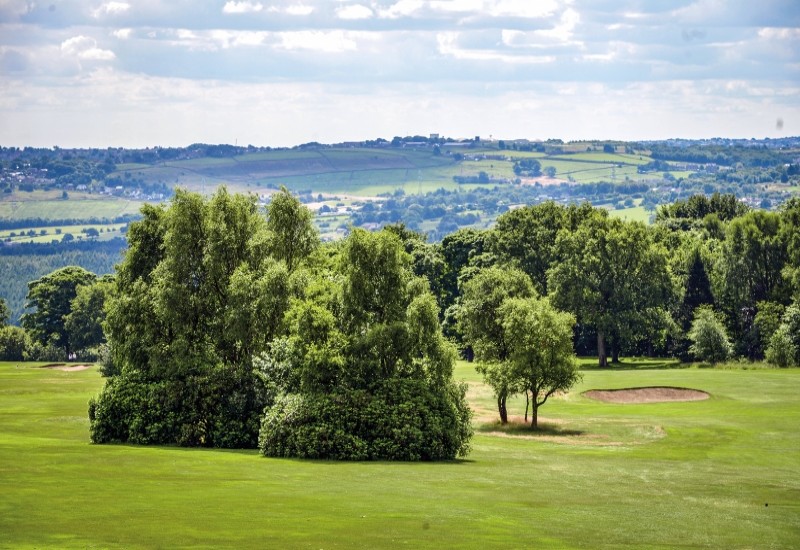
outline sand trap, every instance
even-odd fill
[[[47,369],[58,370],[68,372],[81,371],[89,369],[92,365],[78,365],[68,366],[64,364],[52,364],[40,367]]]
[[[695,401],[704,400],[709,398],[709,394],[703,391],[685,388],[667,387],[644,387],[640,388],[632,388],[609,390],[591,390],[584,392],[584,395],[590,398],[606,402],[619,403],[652,403],[682,401]]]

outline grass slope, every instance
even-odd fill
[[[18,548],[67,547],[138,547],[379,548],[383,547],[538,548],[792,548],[800,545],[800,456],[798,370],[655,369],[653,364],[611,371],[588,370],[578,390],[546,404],[542,411],[546,431],[534,437],[521,426],[497,435],[491,397],[470,365],[460,363],[456,375],[468,380],[478,428],[472,454],[464,461],[432,464],[320,462],[261,458],[256,452],[122,446],[93,446],[88,443],[87,399],[103,384],[96,370],[65,372],[40,369],[31,364],[0,363],[0,546]],[[593,401],[580,395],[585,389],[627,387],[645,385],[687,386],[708,391],[713,397],[703,402],[641,405],[614,405]],[[511,413],[522,413],[522,405],[515,400]]]

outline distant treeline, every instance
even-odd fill
[[[24,309],[29,281],[33,281],[62,267],[73,265],[80,266],[99,275],[112,273],[115,264],[122,260],[122,253],[126,246],[126,240],[121,237],[105,241],[74,241],[67,243],[21,243],[9,245],[0,245],[0,296],[5,299],[11,311],[10,323],[17,324]]]
[[[722,145],[695,145],[683,148],[664,143],[650,145],[652,159],[678,161],[700,164],[706,164],[711,163],[724,166],[731,166],[740,162],[747,167],[769,167],[793,161],[793,155],[787,151],[763,147],[734,147]],[[792,154],[796,155],[796,151]]]

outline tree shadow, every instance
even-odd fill
[[[566,427],[557,423],[546,421],[540,421],[536,427],[532,427],[529,422],[525,422],[522,420],[515,420],[511,419],[507,424],[503,424],[497,421],[481,424],[476,427],[476,431],[482,433],[495,433],[499,432],[511,436],[580,436],[585,434],[584,430],[579,430]]]
[[[675,359],[667,358],[661,359],[657,358],[637,359],[633,358],[620,360],[620,363],[611,363],[606,367],[600,367],[597,363],[596,357],[593,362],[588,361],[591,358],[582,358],[579,366],[580,370],[591,371],[619,371],[642,370],[665,370],[686,369],[691,368],[694,364],[677,362]]]

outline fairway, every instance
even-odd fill
[[[638,362],[611,371],[585,370],[583,382],[568,395],[549,401],[540,411],[543,433],[533,435],[520,424],[501,431],[494,422],[493,398],[469,363],[459,363],[455,377],[469,382],[476,427],[473,450],[466,460],[446,463],[343,463],[262,458],[254,451],[90,445],[88,436],[87,401],[103,384],[96,369],[68,372],[37,368],[34,364],[0,363],[0,548],[141,547],[354,548],[621,548],[796,548],[800,543],[800,398],[797,393],[800,370],[668,368]],[[709,392],[706,401],[640,404],[607,404],[582,396],[585,390],[627,388],[643,386],[687,387]],[[525,401],[514,400],[509,414],[522,415]]]

